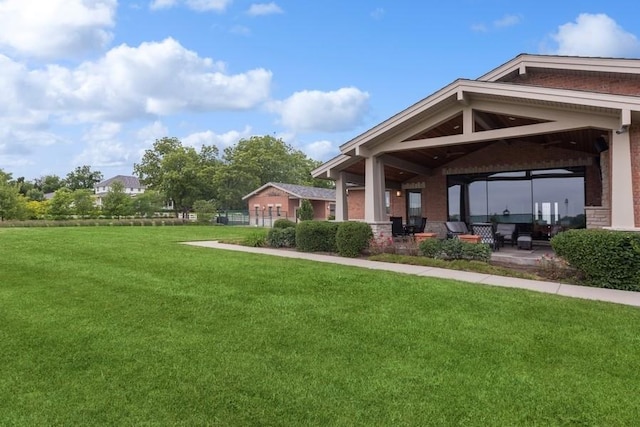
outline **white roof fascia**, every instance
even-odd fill
[[[636,59],[626,59],[583,57],[557,56],[537,55],[522,54],[510,61],[478,78],[477,81],[496,81],[516,71],[521,74],[525,74],[527,68],[536,68],[562,70],[583,71],[623,74],[640,74],[640,60]]]
[[[448,85],[429,96],[407,108],[353,139],[340,146],[340,151],[343,153],[350,151],[364,142],[372,139],[394,128],[399,124],[404,122],[408,119],[422,112],[439,104],[450,97],[457,96],[456,86],[460,80],[456,80]]]
[[[552,102],[560,104],[570,104],[604,108],[616,110],[623,110],[628,109],[634,111],[640,111],[640,96],[620,95],[565,89],[558,89],[535,86],[519,85],[514,85],[509,83],[491,82],[467,81],[461,81],[457,89],[462,92],[475,93],[507,97]]]

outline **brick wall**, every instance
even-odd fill
[[[349,189],[348,194],[347,200],[348,206],[348,216],[349,220],[364,220],[364,208],[365,194],[364,189]]]
[[[564,70],[548,70],[534,69],[528,68],[526,74],[517,76],[504,80],[514,83],[552,88],[581,90],[602,93],[628,95],[640,95],[640,76],[605,73],[583,72]]]

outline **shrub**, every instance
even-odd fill
[[[335,238],[337,251],[341,256],[350,257],[355,257],[361,254],[363,250],[367,248],[373,235],[370,225],[363,222],[352,222],[348,221],[339,223]]]
[[[297,212],[298,218],[298,219],[302,221],[313,220],[314,218],[314,212],[312,203],[307,199],[302,199],[300,207]]]
[[[427,257],[432,258],[439,258],[442,251],[442,244],[440,240],[436,239],[427,239],[420,242],[419,247],[421,254]]]
[[[296,223],[288,219],[284,218],[281,218],[276,220],[273,224],[273,228],[278,229],[290,228],[294,228],[296,227]]]
[[[276,248],[280,248],[284,247],[286,248],[295,247],[296,241],[296,231],[295,227],[288,227],[284,228],[274,228],[270,229],[267,236],[266,243],[270,246]]]
[[[265,246],[266,242],[267,231],[264,229],[258,229],[254,230],[244,237],[241,243],[244,246],[257,247],[261,247]]]
[[[583,229],[579,230],[569,230],[558,234],[551,239],[552,246],[557,255],[565,259],[569,264],[584,275],[586,284],[592,286],[616,289],[640,291],[640,234],[628,232],[591,229]]]
[[[319,221],[303,221],[296,226],[295,241],[297,249],[306,252],[336,252],[336,247],[335,241],[338,224],[329,222]]]
[[[419,248],[421,253],[426,257],[452,260],[461,259],[488,262],[491,257],[491,248],[486,244],[481,244],[465,242],[458,239],[448,239],[444,240],[432,239],[426,239],[420,243]]]
[[[395,253],[396,249],[393,239],[390,235],[385,237],[383,233],[379,233],[381,234],[377,237],[376,236],[372,237],[369,243],[369,253],[372,255],[376,255],[384,253]]]

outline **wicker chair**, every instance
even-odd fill
[[[489,223],[481,223],[477,224],[472,224],[473,234],[481,237],[480,243],[489,244],[493,251],[499,250],[499,243],[495,233],[493,224]]]

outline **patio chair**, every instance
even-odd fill
[[[500,233],[501,239],[501,243],[504,244],[504,242],[510,242],[511,246],[514,246],[516,242],[517,236],[516,228],[516,224],[512,223],[497,223],[496,233]]]
[[[414,231],[418,233],[422,233],[425,231],[425,227],[427,222],[427,218],[426,217],[422,217],[420,226]]]
[[[481,237],[480,243],[484,243],[489,245],[493,251],[499,250],[498,240],[495,233],[493,224],[489,223],[477,223],[472,225],[473,234]]]
[[[392,236],[394,237],[405,236],[405,231],[402,222],[402,217],[390,217],[390,219],[392,223]]]
[[[465,222],[459,221],[446,221],[445,224],[447,228],[447,238],[457,238],[457,236],[464,234],[469,234],[469,231]]]

